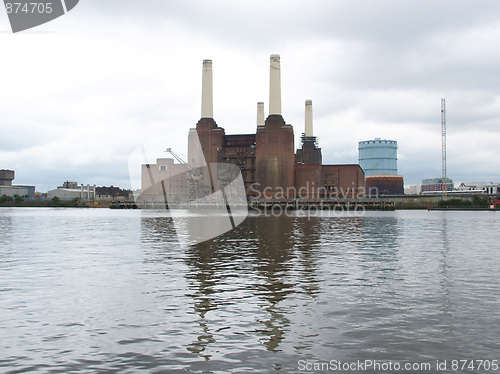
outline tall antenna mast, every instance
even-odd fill
[[[441,98],[441,122],[442,144],[442,177],[443,195],[447,195],[447,180],[446,157],[446,109],[445,98]]]

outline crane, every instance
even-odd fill
[[[165,153],[170,153],[179,163],[188,167],[189,169],[189,165],[173,151],[172,148],[167,148],[165,151]]]
[[[203,172],[202,168],[193,168],[172,150],[172,148],[167,148],[164,153],[170,153],[179,163],[187,168],[186,177],[188,181],[188,194],[189,198],[194,199],[198,198],[202,194],[203,188],[201,181],[203,178]]]

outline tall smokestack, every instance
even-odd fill
[[[213,83],[212,64],[212,60],[204,60],[203,63],[202,89],[202,103],[201,118],[213,118]]]
[[[264,126],[265,124],[264,104],[263,102],[262,102],[258,102],[257,105],[257,126]]]
[[[313,121],[312,104],[312,100],[306,100],[305,103],[305,136],[308,137],[313,137]]]
[[[269,111],[269,115],[281,115],[281,93],[280,70],[280,57],[277,53],[270,56],[270,92]]]

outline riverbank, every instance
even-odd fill
[[[3,202],[0,207],[24,207],[28,208],[37,207],[48,207],[52,208],[57,207],[69,207],[73,208],[78,207],[84,207],[83,203],[71,201],[64,201],[54,202],[51,200],[27,200],[25,201],[15,201]]]
[[[491,209],[489,200],[476,195],[470,198],[462,198],[438,196],[407,195],[403,196],[384,197],[372,199],[350,199],[307,201],[280,201],[266,200],[260,201],[250,200],[247,206],[251,209],[271,209],[276,208],[302,210],[310,209],[321,210],[339,208],[346,210],[358,209],[373,210],[460,210],[464,211],[483,210],[498,210],[496,205]],[[12,199],[5,201],[0,201],[0,207],[34,207],[89,208],[134,209],[166,209],[165,203],[149,201],[126,201],[104,202],[82,202],[77,199],[66,201],[57,199],[29,200]],[[193,206],[199,208],[203,206],[192,202],[182,204],[172,205],[171,208],[178,209],[188,209]]]
[[[24,201],[11,201],[0,203],[0,207],[11,207],[34,208],[110,208],[111,203],[107,202],[100,203],[96,202],[83,202],[71,200],[72,201],[65,201],[61,200],[57,201],[49,200],[28,200]]]

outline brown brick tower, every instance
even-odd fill
[[[218,149],[222,149],[223,139],[225,133],[223,128],[218,127],[213,117],[213,83],[212,60],[203,60],[202,90],[202,101],[201,118],[198,122],[195,129],[190,130],[188,142],[188,162],[194,166],[204,166],[205,164],[218,163]]]
[[[297,164],[322,164],[322,155],[321,148],[318,148],[317,143],[317,139],[313,133],[313,123],[312,104],[312,100],[305,100],[305,131],[302,135],[302,145],[301,149],[298,149],[296,155],[296,160]]]
[[[313,123],[312,100],[305,100],[305,130],[301,137],[302,147],[297,150],[295,157],[296,164],[295,167],[295,187],[300,198],[316,199],[322,197],[325,193],[323,188],[322,173],[322,155],[321,150],[317,145],[317,139],[313,133]]]
[[[258,126],[256,137],[256,181],[259,185],[260,191],[266,193],[266,197],[271,197],[273,194],[280,193],[294,187],[294,138],[293,127],[285,123],[281,113],[280,55],[271,55],[270,62],[270,92],[269,115],[265,122],[265,126]]]

